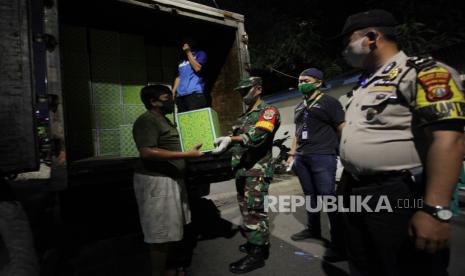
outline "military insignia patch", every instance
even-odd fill
[[[433,102],[433,101],[446,100],[451,98],[453,94],[449,85],[450,80],[451,76],[447,69],[438,67],[434,68],[424,72],[420,72],[418,76],[418,80],[426,92],[426,97],[428,101]]]
[[[255,127],[266,131],[271,132],[273,131],[275,126],[276,120],[277,115],[275,110],[271,108],[267,108],[256,124]]]

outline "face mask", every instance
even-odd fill
[[[165,114],[169,114],[174,112],[174,110],[175,104],[174,99],[170,99],[166,101],[159,101],[163,103],[163,106],[160,107],[160,110]]]
[[[371,50],[367,47],[363,47],[362,45],[363,41],[365,38],[365,36],[351,43],[347,46],[343,52],[343,56],[347,63],[351,66],[355,68],[362,68],[366,58],[369,54]]]
[[[299,83],[298,85],[298,89],[302,94],[306,96],[310,95],[315,92],[318,88],[314,83]]]
[[[255,104],[255,103],[258,98],[258,96],[255,96],[255,89],[253,88],[251,88],[248,93],[244,96],[243,97],[243,101],[247,106],[251,106],[251,105]]]

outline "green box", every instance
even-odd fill
[[[142,83],[123,83],[122,87],[123,97],[123,104],[139,105],[143,104],[141,100],[140,95],[141,90],[145,85]]]
[[[118,127],[123,124],[122,105],[94,105],[94,125],[98,129],[115,129],[120,128]]]
[[[144,105],[124,105],[124,111],[123,111],[125,118],[125,124],[130,125],[134,124],[134,123],[138,117],[147,111],[147,110]]]
[[[118,32],[107,31],[103,30],[91,29],[90,32],[90,45],[92,53],[108,54],[115,55],[120,55],[120,46],[119,48],[120,41]]]
[[[121,125],[120,128],[120,155],[124,157],[137,157],[139,154],[135,143],[133,138],[132,131],[133,126],[131,125]]]
[[[101,156],[119,156],[120,154],[120,134],[119,129],[114,129],[112,130],[99,130],[98,145],[98,155]]]
[[[118,83],[114,83],[110,81],[101,80],[97,80],[92,83],[93,104],[121,104],[121,85]]]
[[[181,142],[182,150],[187,151],[196,145],[201,143],[203,145],[200,151],[205,152],[211,151],[215,148],[213,143],[216,138],[220,136],[220,127],[217,112],[210,108],[201,109],[177,114],[176,119]]]

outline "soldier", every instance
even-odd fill
[[[269,223],[268,216],[264,209],[264,199],[267,195],[270,182],[273,175],[272,160],[272,145],[275,134],[280,124],[280,116],[277,108],[269,105],[262,101],[262,80],[258,77],[251,77],[241,81],[239,85],[235,90],[240,92],[244,102],[248,107],[246,112],[240,116],[237,124],[233,129],[233,135],[228,137],[220,137],[214,142],[217,147],[212,153],[217,154],[225,151],[232,144],[232,166],[235,173],[238,203],[243,219],[242,227],[248,242],[240,246],[238,250],[248,254],[236,262],[230,264],[230,271],[234,273],[245,273],[264,266],[269,254]]]
[[[399,47],[395,33],[396,22],[392,14],[383,10],[372,10],[350,16],[343,27],[344,58],[351,66],[365,70],[359,83],[350,94],[346,114],[346,125],[342,133],[340,153],[345,170],[345,195],[373,196],[367,206],[374,207],[382,196],[387,198],[391,208],[383,212],[373,212],[345,213],[346,228],[351,274],[359,275],[447,275],[447,269],[449,252],[447,246],[450,236],[450,220],[452,216],[449,206],[453,190],[458,178],[464,151],[463,134],[465,102],[459,76],[455,70],[430,58],[409,58]]]

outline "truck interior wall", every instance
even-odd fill
[[[229,129],[242,108],[239,97],[231,93],[239,78],[238,53],[236,46],[236,29],[222,25],[114,1],[97,1],[93,2],[79,1],[61,1],[59,5],[60,11],[60,47],[62,58],[64,103],[66,122],[68,158],[72,161],[94,157],[121,157],[132,156],[136,154],[132,141],[131,131],[133,122],[145,109],[139,98],[140,88],[148,83],[161,83],[172,85],[177,72],[177,65],[182,53],[181,42],[186,36],[197,40],[199,47],[207,53],[208,61],[203,73],[206,80],[206,91],[215,110],[219,113],[223,134]]]

